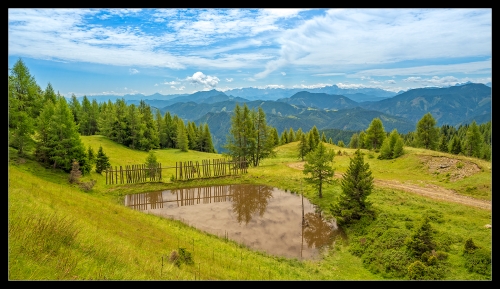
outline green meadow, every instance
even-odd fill
[[[376,213],[376,219],[345,228],[349,241],[335,243],[331,248],[323,252],[321,260],[313,261],[282,258],[251,250],[230,240],[203,232],[180,222],[138,212],[123,205],[124,195],[177,188],[246,183],[272,186],[297,194],[302,193],[329,217],[329,205],[335,202],[341,191],[339,178],[323,188],[323,198],[319,198],[314,188],[303,181],[305,175],[293,165],[301,162],[296,153],[297,141],[276,148],[277,157],[264,159],[258,167],[249,167],[248,173],[235,176],[172,182],[170,177],[175,172],[164,168],[162,181],[147,183],[107,185],[105,175],[93,172],[82,177],[83,182],[96,180],[95,186],[88,192],[68,182],[69,173],[43,167],[29,158],[19,158],[15,149],[9,148],[8,185],[8,280],[352,280],[406,280],[392,264],[397,265],[402,248],[401,240],[411,235],[423,215],[430,216],[434,240],[441,251],[446,253],[446,265],[434,279],[447,280],[492,280],[491,264],[481,265],[485,258],[468,259],[463,253],[466,240],[472,238],[475,245],[487,254],[492,252],[492,230],[484,227],[492,222],[492,211],[455,203],[431,199],[413,193],[376,186],[368,198]],[[405,146],[405,155],[393,160],[378,160],[376,152],[363,150],[365,160],[369,165],[375,179],[396,181],[422,186],[429,184],[453,190],[459,194],[483,200],[492,200],[492,162]],[[96,153],[101,145],[112,167],[145,163],[148,153],[131,149],[98,135],[81,137],[85,147],[91,146]],[[224,158],[222,154],[204,153],[195,151],[183,152],[177,149],[153,150],[163,168],[173,166],[178,162]],[[458,160],[458,166],[471,163],[478,169],[474,173],[457,180],[452,179],[454,173],[437,173],[430,170],[424,160],[432,157],[442,157]],[[345,173],[355,150],[326,144],[327,148],[341,153],[334,156],[333,166],[336,173]],[[172,254],[184,252],[185,262],[172,262]],[[362,247],[365,239],[372,247]],[[376,239],[389,238],[385,244]]]

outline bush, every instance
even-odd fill
[[[467,253],[464,255],[466,260],[465,263],[465,267],[469,272],[473,272],[487,276],[491,275],[491,251],[481,248],[477,248],[471,253]]]
[[[181,264],[185,264],[190,265],[194,264],[191,253],[184,248],[179,248],[179,252],[178,252],[174,250],[172,251],[169,257],[169,261],[174,264],[179,268]]]
[[[409,279],[414,280],[424,280],[426,275],[426,267],[422,262],[417,260],[408,266],[408,275]]]
[[[92,189],[96,182],[96,180],[91,179],[90,182],[84,182],[80,183],[80,188],[86,191],[88,191]]]

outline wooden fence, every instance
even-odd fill
[[[113,168],[106,169],[106,184],[118,184],[162,181],[163,170],[175,170],[175,174],[171,174],[175,180],[188,180],[198,178],[209,178],[242,174],[247,172],[247,161],[243,160],[210,159],[208,160],[202,160],[201,163],[197,161],[176,162],[175,166],[167,167],[162,167],[160,163],[154,168],[147,167],[145,164],[137,165],[121,166]]]

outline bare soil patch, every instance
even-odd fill
[[[421,156],[420,159],[423,164],[427,166],[430,173],[436,173],[448,175],[449,173],[449,180],[453,182],[464,178],[472,175],[481,171],[481,169],[476,164],[469,161],[455,159],[442,156]]]
[[[412,184],[403,183],[395,180],[386,180],[374,179],[374,185],[377,186],[402,190],[408,192],[415,193],[426,197],[467,205],[484,209],[491,210],[491,201],[475,199],[471,197],[458,194],[453,190],[448,189],[430,184],[426,184],[423,186]],[[458,161],[444,157],[429,157],[428,163],[433,172],[437,169],[451,171],[455,170],[454,173],[462,177],[469,176],[481,170],[476,164],[460,161],[465,165],[461,168],[456,168]],[[287,164],[289,167],[300,170],[303,170],[305,162],[296,162]],[[335,178],[342,178],[342,173],[335,173]],[[451,172],[450,174],[450,182],[451,180]],[[457,176],[454,180],[458,180]]]

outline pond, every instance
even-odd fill
[[[141,211],[168,218],[180,220],[187,224],[206,232],[233,240],[255,250],[264,251],[272,255],[301,259],[316,259],[320,257],[321,250],[332,245],[334,238],[338,236],[346,238],[334,221],[324,219],[318,209],[305,198],[298,194],[291,193],[272,187],[260,185],[241,184],[177,189],[138,194],[125,195],[125,206]]]

